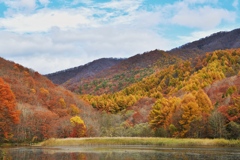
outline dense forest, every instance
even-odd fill
[[[13,62],[10,62],[0,58],[0,89],[1,93],[0,104],[1,109],[0,116],[0,142],[7,141],[16,141],[20,142],[29,141],[38,141],[54,137],[64,138],[65,137],[95,136],[97,135],[98,121],[96,114],[97,112],[90,106],[86,104],[74,94],[67,90],[59,86],[54,85],[50,80],[36,72]]]
[[[10,61],[0,58],[0,143],[5,142],[30,142],[41,141],[53,137],[57,138],[95,136],[141,136],[148,137],[152,136],[163,137],[182,137],[205,138],[223,138],[236,139],[240,137],[240,49],[231,49],[229,50],[217,50],[195,58],[187,60],[182,60],[163,51],[156,50],[153,55],[160,54],[159,59],[151,66],[147,65],[152,61],[147,62],[142,68],[137,65],[129,69],[125,68],[130,65],[122,66],[123,70],[112,76],[107,77],[106,82],[96,82],[96,84],[90,81],[88,85],[78,86],[78,90],[77,94],[71,92],[61,86],[57,86],[45,77],[32,70]],[[125,80],[125,85],[110,90],[110,86],[114,86],[115,81]],[[95,94],[85,93],[84,89],[91,91],[95,90],[100,84],[99,91]],[[123,74],[124,68],[129,71],[126,77],[116,76]],[[128,83],[127,79],[133,75],[132,80]],[[101,76],[98,80],[103,80]]]
[[[111,94],[103,94],[99,96],[89,95],[81,95],[81,98],[90,103],[93,107],[106,112],[116,114],[124,111],[129,112],[131,107],[135,105],[141,100],[146,99],[154,102],[150,110],[145,109],[146,112],[134,111],[128,120],[124,124],[127,129],[144,123],[135,122],[142,117],[148,117],[145,127],[150,127],[154,135],[172,137],[199,137],[203,138],[208,137],[217,138],[215,137],[235,138],[239,138],[240,124],[239,126],[240,114],[240,71],[240,49],[234,49],[232,50],[220,50],[208,53],[203,57],[199,57],[193,60],[180,62],[170,66],[155,73],[139,82],[135,83],[128,87],[118,92]],[[224,83],[224,81],[230,82],[228,84],[219,86],[218,84]],[[139,103],[138,107],[144,109]],[[214,95],[221,95],[217,97]]]

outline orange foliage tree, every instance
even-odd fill
[[[11,131],[11,129],[15,123],[16,124],[19,123],[19,118],[20,112],[16,110],[16,104],[15,97],[8,84],[4,83],[3,79],[1,77],[0,80],[0,141],[4,139],[4,138],[8,139]]]

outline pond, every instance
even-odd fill
[[[195,148],[171,148],[155,146],[128,146],[121,145],[119,146],[103,145],[97,146],[70,146],[48,147],[22,147],[4,148],[0,148],[0,160],[10,159],[13,160],[193,160],[191,159],[198,160],[240,160],[240,148]]]

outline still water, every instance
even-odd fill
[[[0,148],[0,160],[55,160],[240,160],[240,148],[167,148],[155,146],[124,146],[87,146],[51,147],[24,147],[4,148]]]

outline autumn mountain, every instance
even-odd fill
[[[157,50],[146,52],[142,54],[138,54],[127,59],[125,59],[113,66],[103,70],[90,77],[81,77],[81,79],[74,77],[61,85],[66,88],[77,93],[83,94],[87,93],[96,94],[98,95],[104,93],[112,93],[120,90],[134,83],[139,81],[155,72],[159,68],[167,66],[181,60],[175,56],[170,55],[163,51]]]
[[[90,103],[94,108],[115,114],[123,111],[130,116],[125,123],[125,128],[132,130],[131,126],[142,129],[142,133],[148,126],[151,127],[157,136],[172,137],[218,137],[235,138],[239,137],[240,121],[240,49],[234,49],[230,50],[221,50],[212,52],[190,61],[182,61],[164,68],[118,92],[96,96],[90,95],[82,95],[81,97]]]
[[[72,83],[79,81],[84,78],[86,79],[90,77],[92,77],[103,70],[105,70],[117,64],[123,60],[123,59],[106,58],[102,58],[89,63],[82,66],[80,66],[73,68],[68,69],[54,73],[46,75],[53,83],[58,84],[62,84],[71,79]]]
[[[10,136],[12,141],[17,141],[21,142],[26,141],[30,141],[35,139],[39,141],[45,139],[52,137],[71,137],[80,136],[75,131],[75,127],[86,128],[83,134],[89,134],[93,136],[99,133],[95,130],[98,128],[97,115],[98,113],[90,106],[86,104],[74,94],[62,87],[57,86],[44,76],[40,75],[39,73],[15,63],[6,60],[0,57],[0,78],[2,79],[0,87],[2,96],[6,95],[6,93],[10,95],[13,94],[11,101],[7,100],[16,110],[20,111],[19,120],[19,124],[13,126],[13,124],[5,124],[11,126],[11,132],[7,133],[6,132],[2,133],[2,129],[0,129],[1,135]],[[0,125],[3,121],[2,117],[6,117],[5,122],[10,121],[9,116],[16,111],[14,110],[8,113],[5,113],[3,108],[1,108],[0,119]],[[78,124],[79,121],[70,122],[71,118],[76,118],[76,116],[82,118],[83,122]],[[9,91],[2,90],[2,86],[9,86]],[[4,99],[0,101],[1,107],[7,103]],[[89,118],[94,115],[95,118]],[[11,133],[14,136],[7,135]]]
[[[209,36],[193,42],[188,43],[184,45],[166,52],[158,50],[155,50],[136,55],[126,59],[117,60],[107,59],[100,59],[87,64],[87,65],[77,67],[51,74],[46,76],[56,84],[61,84],[66,88],[76,93],[85,94],[94,94],[99,95],[103,93],[112,93],[120,90],[134,83],[139,81],[155,72],[160,69],[167,66],[186,59],[192,58],[203,55],[207,52],[216,51],[214,50],[223,49],[240,48],[240,29],[236,29],[229,32],[220,32],[213,34]]]
[[[13,62],[0,58],[0,130],[0,143],[5,141],[20,142],[27,142],[40,141],[50,138],[82,137],[87,136],[142,136],[212,138],[221,138],[238,139],[240,130],[240,49],[214,50],[214,46],[219,46],[220,40],[224,42],[223,47],[238,47],[238,38],[235,38],[236,43],[229,41],[229,45],[225,45],[224,37],[238,37],[238,29],[231,32],[221,32],[173,50],[167,52],[155,50],[136,55],[127,59],[100,59],[86,65],[48,75],[62,86],[54,84],[47,77]],[[207,44],[212,47],[208,50]]]
[[[216,50],[225,49],[239,48],[240,46],[240,29],[236,29],[228,32],[224,31],[215,33],[209,36],[196,41],[185,44],[177,48],[175,48],[169,51],[169,53],[177,56],[183,58],[181,59],[186,59],[194,57],[205,54],[207,52],[211,52]]]

